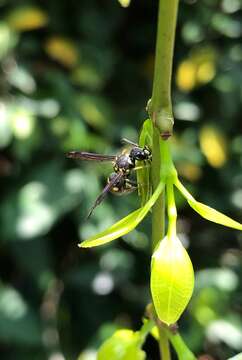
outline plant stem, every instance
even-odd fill
[[[167,192],[167,199],[168,217],[169,221],[168,222],[168,228],[167,235],[169,239],[176,237],[176,227],[177,213],[174,195],[173,180],[174,179],[170,178],[167,181],[167,186],[166,184]]]
[[[158,25],[156,47],[155,64],[152,98],[148,106],[148,111],[154,125],[153,130],[152,169],[152,185],[154,192],[161,180],[161,156],[160,149],[164,140],[161,140],[160,135],[163,139],[167,139],[172,134],[173,120],[171,98],[171,83],[172,65],[175,33],[178,5],[178,0],[160,0],[159,4]],[[152,209],[152,246],[153,250],[159,242],[164,236],[165,232],[165,200],[163,191]],[[171,360],[168,338],[165,330],[159,327],[159,331],[160,339],[159,343],[161,356],[162,360]]]
[[[172,344],[177,354],[179,360],[196,360],[196,358],[195,356],[190,350],[185,343],[182,338],[178,333],[174,334],[172,334],[172,332],[168,330],[167,333],[168,337]]]
[[[179,0],[160,0],[159,4],[158,25],[156,47],[155,64],[152,97],[150,104],[148,104],[148,111],[153,122],[158,129],[162,137],[166,139],[172,134],[173,122],[173,116],[171,98],[171,87],[172,65],[174,46],[175,33],[177,17],[178,5]]]
[[[152,248],[153,252],[159,241],[164,237],[165,231],[165,211],[164,190],[153,207],[152,212]],[[153,140],[152,163],[152,187],[154,191],[159,184],[161,179],[160,178],[161,157],[160,154],[160,137],[158,132],[154,127],[153,136]]]
[[[169,346],[169,342],[168,337],[166,332],[162,327],[158,327],[159,331],[159,346],[161,357],[162,360],[171,360],[170,350]]]

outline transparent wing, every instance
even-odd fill
[[[115,155],[105,155],[93,153],[78,151],[71,151],[66,154],[66,156],[69,158],[84,160],[99,161],[115,161],[116,157]]]

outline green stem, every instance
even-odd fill
[[[172,178],[168,178],[170,179],[167,179],[167,186],[166,184],[167,190],[167,197],[168,217],[168,229],[167,234],[168,238],[171,238],[176,237],[176,227],[177,213],[174,195],[173,179]]]
[[[185,343],[182,338],[178,333],[174,334],[171,331],[167,330],[167,335],[178,356],[178,360],[196,360],[196,358],[195,356],[190,350]]]
[[[152,120],[154,125],[153,130],[152,167],[152,187],[154,192],[161,180],[161,175],[166,173],[165,166],[163,173],[161,167],[161,154],[160,149],[168,150],[165,156],[166,161],[170,156],[169,149],[166,148],[161,138],[166,139],[172,134],[173,122],[171,95],[171,83],[172,65],[177,14],[178,6],[178,0],[159,0],[159,9],[155,61],[155,66],[153,86],[152,97],[150,104],[148,104],[148,111]],[[165,196],[163,191],[152,209],[152,244],[153,250],[159,242],[164,236],[165,232]],[[159,344],[160,346],[160,352],[162,360],[171,360],[168,338],[166,332],[159,326],[160,338]]]
[[[153,320],[149,319],[149,320],[145,322],[139,331],[139,343],[141,347],[145,341],[145,340],[147,336],[151,331],[154,326],[155,326],[155,322]]]
[[[151,118],[156,127],[158,128],[161,135],[165,140],[171,135],[173,126],[173,118],[171,96],[171,87],[172,65],[174,47],[175,31],[176,27],[178,6],[179,0],[160,0],[159,3],[158,26],[157,34],[156,49],[155,64],[153,88],[151,101],[148,105],[148,110]]]
[[[153,252],[159,241],[164,237],[165,231],[165,211],[164,190],[153,207],[152,212],[152,248]],[[152,163],[152,186],[155,191],[160,182],[160,170],[161,166],[160,145],[160,139],[158,131],[154,127],[153,136],[153,140]]]
[[[171,360],[171,357],[169,343],[168,337],[166,332],[163,328],[159,326],[158,328],[159,332],[159,346],[161,357],[162,360]]]

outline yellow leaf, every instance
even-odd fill
[[[177,73],[176,79],[177,85],[182,91],[188,92],[192,90],[196,87],[207,83],[213,79],[216,73],[216,55],[214,49],[209,47],[202,47],[204,48],[199,48],[194,51],[192,51],[188,58],[181,62],[178,68]]]
[[[225,137],[220,130],[213,126],[208,125],[206,126],[205,126],[201,129],[199,138],[202,151],[210,165],[216,168],[219,168],[223,166],[226,162],[227,158],[227,142]]]
[[[197,81],[198,83],[205,84],[212,80],[214,77],[216,72],[215,65],[213,61],[206,61],[198,66],[197,73]]]
[[[69,40],[65,38],[58,36],[54,36],[50,38],[49,38],[46,43],[45,45],[45,49],[48,55],[53,59],[57,61],[63,65],[69,67],[73,67],[77,64],[79,55],[78,56],[78,51],[75,45]]]
[[[177,72],[176,79],[177,85],[181,90],[186,91],[190,91],[195,87],[196,83],[196,67],[195,65],[192,61],[188,60],[184,60],[179,66]]]
[[[131,0],[118,0],[122,7],[128,7],[130,4]]]
[[[178,173],[185,178],[193,182],[194,180],[194,182],[200,179],[202,172],[200,167],[194,164],[186,162],[180,162],[177,166]]]
[[[165,237],[160,243],[158,247],[155,251],[152,257],[151,270],[151,291],[154,304],[159,319],[168,325],[175,323],[178,320],[185,309],[192,295],[194,284],[194,275],[192,263],[185,249],[178,238],[171,238]]]
[[[18,31],[26,31],[33,30],[46,26],[48,22],[48,17],[46,13],[38,7],[34,7],[30,6],[32,7],[24,7],[18,8],[12,11],[7,18],[8,23],[11,28]]]

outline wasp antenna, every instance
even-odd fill
[[[133,145],[131,146],[139,147],[139,145],[138,144],[131,141],[125,138],[122,138],[121,141],[121,143],[126,144]]]

